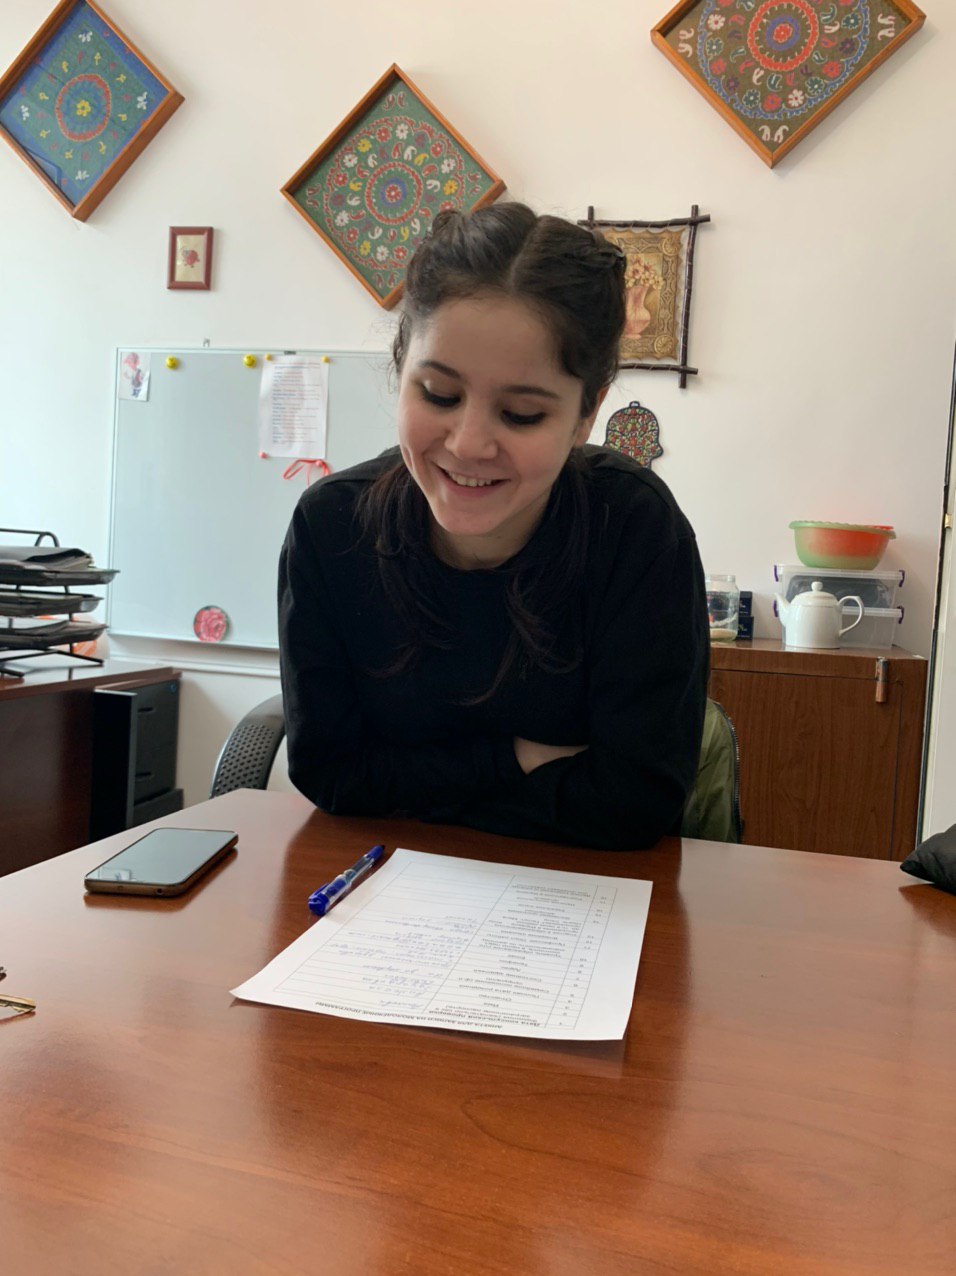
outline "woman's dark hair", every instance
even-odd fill
[[[394,366],[401,374],[413,332],[445,303],[491,292],[534,306],[555,339],[562,369],[582,382],[581,417],[592,413],[601,390],[614,378],[625,317],[623,252],[596,232],[554,216],[539,216],[524,204],[503,202],[468,213],[442,212],[412,258],[406,276],[403,309],[393,347]],[[506,598],[513,631],[494,681],[481,700],[492,696],[516,662],[523,668],[533,665],[554,673],[572,669],[580,662],[580,653],[554,651],[555,631],[570,592],[583,582],[587,550],[588,523],[584,482],[577,448],[554,486],[547,516],[558,518],[572,529],[563,555],[522,553],[510,575]],[[360,508],[364,530],[373,538],[384,592],[412,637],[383,675],[396,674],[409,666],[426,646],[447,647],[451,635],[435,601],[435,566],[430,550],[427,502],[401,460],[366,489]]]
[[[446,211],[438,214],[432,230],[414,254],[407,271],[403,309],[393,347],[394,364],[401,373],[412,332],[417,324],[428,319],[443,303],[493,291],[534,306],[555,337],[563,370],[582,381],[582,417],[593,411],[599,391],[613,380],[618,360],[618,346],[625,319],[624,284],[624,253],[596,232],[557,217],[536,215],[528,206],[516,203],[495,204],[467,214]]]

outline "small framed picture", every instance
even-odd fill
[[[91,0],[62,0],[0,79],[0,134],[74,218],[84,222],[184,100],[161,73]]]
[[[168,270],[167,289],[210,290],[213,240],[213,227],[171,227],[169,233]]]

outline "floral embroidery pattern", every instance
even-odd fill
[[[871,0],[852,0],[840,6],[835,0],[746,0],[705,0],[699,26],[696,57],[710,87],[739,113],[757,120],[789,120],[814,110],[835,93],[855,71],[868,47]],[[710,19],[717,16],[727,19],[716,29]]]
[[[614,412],[608,421],[606,429],[605,446],[616,450],[630,457],[646,468],[651,468],[653,461],[664,453],[659,441],[659,422],[655,414],[637,401],[632,401],[629,405]]]
[[[899,0],[696,0],[662,36],[655,30],[655,42],[666,44],[668,53],[743,135],[759,143],[754,148],[772,163],[775,151],[787,151],[838,100],[857,84],[876,60],[920,27],[922,15],[914,19],[899,8]]]
[[[168,90],[120,37],[82,0],[35,57],[23,76],[0,102],[0,124],[38,164],[72,204],[76,204],[101,177],[168,95]],[[117,112],[119,84],[137,97],[138,114],[133,122]],[[96,140],[98,145],[90,150],[82,150],[83,168],[66,167],[64,162],[73,158],[73,144]]]
[[[410,90],[403,87],[385,93],[337,147],[304,180],[292,194],[295,201],[381,300],[401,286],[409,256],[441,210],[473,208],[493,186],[493,178],[475,163],[472,157]]]
[[[57,122],[64,137],[75,141],[86,141],[100,135],[108,126],[112,99],[109,87],[98,74],[83,74],[74,77],[67,81],[57,97],[54,109]]]

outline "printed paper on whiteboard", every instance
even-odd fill
[[[146,402],[149,397],[149,386],[151,361],[150,354],[145,352],[126,351],[120,362],[118,381],[118,395],[120,399]]]
[[[263,362],[259,401],[259,449],[269,456],[318,459],[324,458],[326,452],[329,363],[316,356],[288,355]]]

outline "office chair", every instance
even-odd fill
[[[681,830],[682,836],[714,841],[740,842],[743,835],[739,807],[739,754],[735,730],[729,717],[721,705],[708,698],[700,759],[696,781],[684,813]],[[285,734],[281,695],[277,695],[256,706],[233,729],[223,747],[216,764],[210,795],[214,797],[241,788],[265,789],[277,751]]]
[[[218,757],[209,796],[214,797],[242,788],[266,789],[274,760],[285,733],[285,728],[281,695],[277,695],[261,703],[243,717],[230,733]]]

